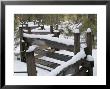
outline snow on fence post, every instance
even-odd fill
[[[50,29],[50,33],[53,34],[53,26],[51,24]]]
[[[87,55],[92,55],[92,36],[91,29],[89,27],[87,30],[87,37],[86,41],[87,45]]]
[[[36,76],[37,75],[36,68],[34,55],[34,51],[30,51],[32,52],[26,52],[26,57],[27,69],[28,76]]]
[[[74,54],[78,54],[76,53],[80,52],[80,36],[79,29],[75,29],[74,34]]]

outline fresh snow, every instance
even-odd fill
[[[21,26],[26,27],[26,25],[25,25],[19,25],[19,27],[23,27]]]
[[[59,32],[59,30],[55,30],[52,32]]]
[[[31,45],[33,46],[29,46],[28,50],[26,50],[26,52],[30,52],[34,51],[35,48],[39,46],[36,45]]]
[[[50,32],[50,24],[49,26],[45,25],[44,25],[44,29],[42,31],[41,27],[37,27],[37,28],[31,30],[31,32]],[[27,29],[23,29],[24,32],[28,32],[28,30]],[[34,24],[33,26],[35,26]]]
[[[55,76],[59,73],[61,72],[59,71],[63,71],[62,70],[70,65],[75,63],[82,58],[84,58],[86,55],[84,51],[85,50],[82,50],[74,56],[72,57],[73,58],[63,64],[57,67],[48,74],[46,75],[51,76]]]
[[[87,55],[87,60],[90,61],[94,61],[94,59],[91,55]]]
[[[50,32],[50,29],[46,29],[44,30],[43,28],[43,30],[40,28],[41,29],[37,28],[36,29],[32,29],[31,32]]]
[[[29,34],[23,33],[23,36],[29,38],[35,38],[44,39],[56,42],[68,45],[74,45],[74,40],[70,39],[61,38],[53,37],[49,35],[41,35]]]
[[[28,32],[28,30],[24,29],[23,30],[24,32]]]
[[[34,22],[28,22],[28,27],[38,26],[38,24],[35,24],[34,26]]]
[[[79,29],[74,29],[74,33],[79,33]]]
[[[26,63],[22,62],[19,60],[15,59],[14,62],[14,72],[27,71],[27,67]]]
[[[87,33],[91,32],[91,29],[89,27],[87,30]]]

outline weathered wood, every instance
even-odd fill
[[[41,65],[49,67],[54,69],[61,64],[54,63],[49,61],[47,61],[40,59],[36,58],[35,61],[37,64],[41,64]]]
[[[42,31],[44,29],[44,25],[42,25],[41,27]]]
[[[52,37],[59,37],[60,33],[61,32],[54,32],[54,36]]]
[[[26,30],[28,30],[28,23],[24,25],[26,25]]]
[[[94,61],[90,61],[89,64],[90,62],[88,72],[89,76],[93,76],[93,73]]]
[[[36,76],[37,75],[36,70],[35,60],[34,56],[34,52],[33,51],[31,52],[26,52],[26,58],[27,68],[28,76]]]
[[[87,41],[86,39],[87,46],[87,51],[88,49],[87,54],[88,55],[92,55],[92,36],[91,32],[87,32]]]
[[[22,42],[23,38],[23,30],[22,29],[24,28],[20,27],[19,28],[20,40],[20,51],[21,61],[24,62],[25,62],[25,58],[24,49],[23,45],[24,47],[24,43]]]
[[[87,41],[86,39],[87,45],[87,50],[86,55],[92,55],[92,41],[93,41],[92,37],[92,33],[91,32],[87,32]],[[88,72],[89,70],[88,74],[89,72],[89,76],[93,76],[93,71],[94,61],[89,61],[89,65],[88,69],[89,67]]]
[[[50,33],[53,34],[53,26],[51,24],[50,29]]]
[[[31,27],[28,27],[28,34],[31,34]]]
[[[80,33],[74,33],[74,54],[78,54],[76,53],[80,52]]]

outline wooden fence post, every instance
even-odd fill
[[[31,27],[28,27],[28,34],[31,34]]]
[[[35,60],[34,55],[34,51],[30,51],[32,52],[26,52],[26,58],[27,68],[28,76],[36,76],[37,74]]]
[[[24,25],[26,25],[26,30],[28,30],[28,22]]]
[[[56,24],[56,30],[58,30],[58,24]]]
[[[21,61],[23,62],[27,61],[25,59],[24,51],[24,47],[23,36],[23,24],[22,27],[19,27],[20,41],[20,51]]]
[[[91,55],[92,57],[92,36],[91,29],[89,27],[87,30],[87,41],[86,39],[87,46],[87,50],[86,55]],[[88,72],[89,76],[93,76],[93,71],[94,61],[90,61],[90,66],[89,64]]]
[[[80,52],[80,36],[79,29],[76,29],[75,33],[74,34],[74,54],[78,54],[76,53]]]
[[[92,36],[91,29],[89,27],[87,30],[87,37],[86,41],[87,45],[87,55],[92,55]]]
[[[80,53],[80,36],[79,29],[75,29],[74,34],[74,55],[76,55],[79,51]],[[77,73],[79,72],[79,65],[80,64],[76,63],[74,69],[76,74]]]
[[[41,27],[42,31],[44,29],[44,25],[42,25]]]
[[[50,29],[50,33],[53,34],[53,26],[51,24]]]
[[[36,23],[35,22],[37,21],[33,20],[35,26]]]

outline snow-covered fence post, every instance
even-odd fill
[[[86,41],[87,45],[87,55],[92,55],[92,36],[91,29],[89,27],[87,30],[87,37]]]
[[[51,24],[50,29],[50,33],[53,34],[53,26]]]
[[[34,51],[30,51],[32,52],[26,52],[26,57],[27,69],[28,76],[36,76],[37,75],[36,68],[34,55]]]
[[[80,36],[79,29],[75,29],[74,36],[74,54],[78,54],[76,53],[80,52]]]

